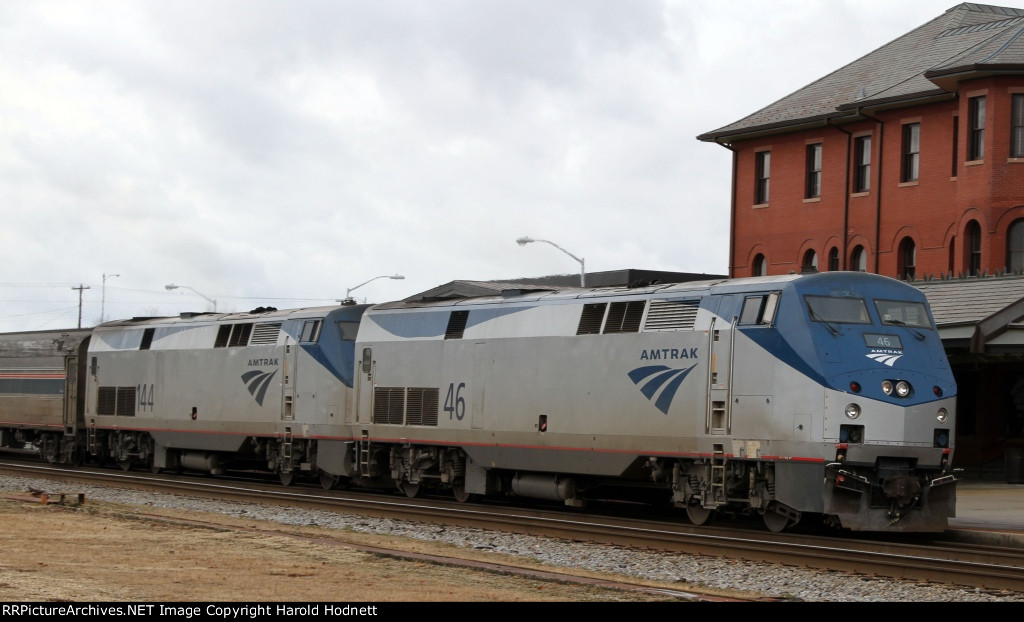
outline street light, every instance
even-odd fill
[[[352,300],[351,296],[351,292],[358,288],[371,282],[378,279],[385,278],[396,280],[401,280],[406,278],[402,275],[396,274],[394,275],[382,275],[374,277],[360,284],[353,287],[347,289],[346,294],[344,301],[338,301],[341,302]]]
[[[169,291],[175,289],[182,288],[190,290],[196,294],[203,298],[209,302],[213,304],[213,311],[216,312],[217,308],[217,304],[216,300],[210,298],[199,292],[193,288],[189,286],[184,286],[173,284],[165,284],[165,289]]]
[[[100,323],[102,324],[105,319],[105,283],[108,278],[119,277],[119,274],[108,274],[110,275],[104,273],[102,276],[101,311]]]
[[[583,258],[578,257],[556,244],[550,241],[541,239],[533,239],[527,236],[516,239],[516,243],[521,246],[534,242],[543,242],[551,245],[568,255],[580,263],[581,267],[580,274],[580,286],[585,288],[585,263]]]

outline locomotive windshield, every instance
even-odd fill
[[[865,302],[860,298],[820,296],[808,295],[804,297],[811,319],[816,322],[835,323],[846,323],[867,324],[871,322]]]
[[[933,328],[924,303],[907,301],[887,300],[876,300],[875,305],[883,324],[888,324],[922,328]]]

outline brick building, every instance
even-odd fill
[[[899,38],[741,120],[697,137],[733,150],[734,170],[729,276],[786,273],[811,268],[822,270],[864,270],[900,278],[1024,271],[1024,9],[963,3]]]
[[[1024,452],[1024,160],[1024,10],[963,2],[906,34],[736,122],[698,136],[699,140],[716,143],[733,152],[729,272],[732,277],[816,270],[863,270],[915,282],[928,296],[958,383],[957,463],[983,469],[1002,462],[1005,452]]]

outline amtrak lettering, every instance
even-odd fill
[[[248,367],[265,366],[279,366],[279,358],[261,358],[259,359],[250,359],[248,363]]]
[[[652,349],[642,351],[640,360],[661,360],[684,359],[696,359],[698,356],[698,348],[694,347],[689,349],[685,348],[680,349],[674,348]]]

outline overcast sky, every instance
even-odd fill
[[[263,305],[287,308],[333,303],[359,284],[352,296],[372,303],[399,299],[450,281],[577,273],[580,263],[549,244],[516,245],[521,235],[550,241],[585,261],[588,272],[630,268],[723,274],[727,268],[731,154],[694,137],[737,120],[944,13],[954,0],[573,0],[90,1],[7,0],[0,3],[0,331],[74,328],[80,322],[206,310],[242,311]],[[1024,9],[1024,0],[1000,3]],[[374,279],[398,273],[404,280]]]

